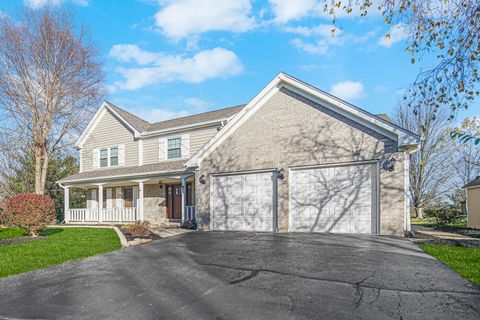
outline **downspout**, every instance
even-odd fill
[[[380,182],[381,173],[380,175],[381,168],[380,161],[377,161],[376,164],[376,234],[380,235],[381,231],[380,224],[380,204],[381,206],[380,197],[380,193],[381,195],[380,189],[381,185]]]
[[[275,232],[279,232],[278,205],[278,181],[284,179],[284,169],[282,168],[280,169],[276,169],[273,173],[273,210],[274,208],[273,217],[273,231]]]
[[[273,171],[273,227],[273,232],[278,232],[278,170]]]

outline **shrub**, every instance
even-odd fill
[[[129,233],[134,237],[146,237],[150,236],[150,229],[149,231],[150,223],[147,221],[136,221],[132,224],[127,226],[126,228]]]
[[[197,229],[197,224],[195,220],[189,220],[182,222],[180,226],[181,228],[195,230]]]
[[[13,226],[17,226],[25,230],[30,236],[37,236],[39,231],[45,230],[48,224],[56,223],[56,215],[53,200],[48,195],[30,194],[19,194],[7,200],[4,207],[4,219],[7,224]]]
[[[435,219],[437,224],[442,225],[446,225],[454,223],[458,221],[462,216],[462,212],[460,209],[453,206],[442,206],[444,207],[432,208],[425,210],[425,215],[428,217],[433,218]]]

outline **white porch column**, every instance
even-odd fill
[[[144,219],[144,181],[140,181],[138,182],[139,188],[139,201],[138,205],[139,215],[139,220],[143,221]]]
[[[102,222],[103,220],[102,212],[103,206],[103,184],[98,184],[98,210],[99,222]]]
[[[181,185],[182,207],[182,221],[186,221],[186,176],[182,176],[181,179]]]
[[[70,187],[66,186],[64,188],[64,217],[65,223],[68,223],[70,219],[69,212],[69,188]]]

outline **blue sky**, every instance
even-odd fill
[[[338,17],[335,37],[332,37],[332,20],[321,11],[320,0],[269,0],[264,1],[232,0],[213,1],[203,0],[120,0],[116,1],[96,0],[19,0],[0,3],[0,11],[8,15],[23,4],[36,9],[48,4],[71,7],[74,11],[78,20],[90,29],[93,40],[100,50],[100,57],[105,66],[106,84],[109,90],[108,100],[150,121],[156,121],[246,103],[252,98],[280,71],[284,71],[302,80],[334,94],[373,113],[391,113],[401,98],[404,89],[413,82],[421,67],[433,66],[433,61],[426,60],[412,66],[409,55],[405,53],[404,33],[401,25],[387,26],[376,12],[363,19],[356,14]],[[461,112],[459,118],[472,115],[474,106],[468,111]],[[390,33],[390,40],[384,37]]]

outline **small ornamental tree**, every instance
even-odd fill
[[[55,223],[56,221],[56,217],[53,200],[48,195],[30,194],[19,194],[7,200],[4,207],[6,224],[20,227],[26,231],[30,236],[37,236],[39,231],[45,230],[48,224]]]

